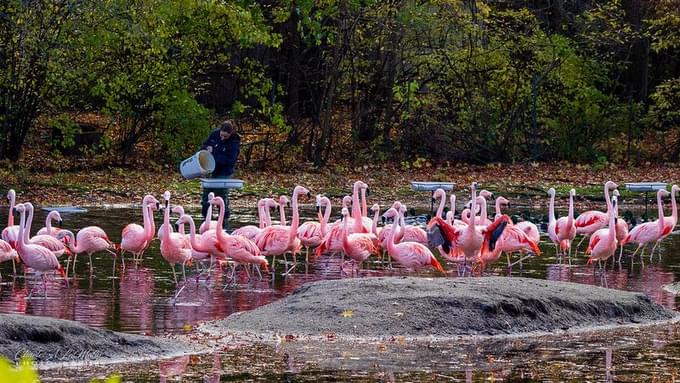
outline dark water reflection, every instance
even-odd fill
[[[0,265],[3,278],[0,284],[0,312],[45,316],[75,320],[96,327],[142,334],[183,333],[203,321],[223,318],[235,312],[252,309],[285,296],[301,285],[316,280],[341,278],[339,258],[322,257],[307,265],[300,261],[293,276],[249,281],[244,271],[237,271],[236,282],[224,288],[229,270],[214,270],[210,277],[198,277],[195,270],[187,270],[186,286],[174,305],[171,298],[177,292],[169,265],[160,257],[159,244],[156,240],[140,265],[135,266],[128,260],[125,269],[119,263],[112,279],[112,257],[109,253],[94,254],[95,277],[90,279],[86,256],[80,256],[77,265],[77,276],[67,288],[63,280],[50,276],[43,296],[41,279],[29,274],[13,277],[10,263]],[[680,339],[677,328],[656,330],[654,337],[620,335],[617,339],[626,346],[593,342],[583,345],[567,342],[556,345],[549,342],[530,352],[521,349],[500,355],[492,350],[479,358],[494,361],[482,368],[479,360],[472,360],[467,367],[463,364],[442,367],[427,359],[414,359],[411,368],[380,369],[380,359],[375,360],[376,368],[348,364],[328,365],[308,361],[297,363],[288,359],[291,354],[278,350],[242,349],[216,354],[188,357],[175,361],[163,362],[151,373],[134,372],[135,380],[175,380],[179,376],[208,381],[251,379],[256,380],[286,380],[292,373],[298,381],[327,380],[415,380],[434,381],[449,380],[460,381],[542,379],[553,380],[608,380],[605,365],[607,350],[614,350],[611,358],[619,377],[629,372],[644,380],[655,377],[663,381],[674,375],[680,353]],[[521,268],[517,266],[509,273],[500,261],[489,269],[489,274],[527,277],[581,283],[646,293],[655,301],[671,309],[677,310],[677,297],[663,289],[664,285],[680,280],[680,235],[673,234],[659,248],[661,256],[652,262],[646,257],[644,265],[637,258],[633,263],[625,256],[622,265],[609,263],[604,275],[596,271],[597,265],[586,265],[582,254],[569,262],[555,257],[553,245],[542,243],[543,256],[525,261]],[[137,209],[94,209],[82,214],[62,214],[66,228],[73,229],[93,224],[103,227],[114,242],[119,242],[121,229],[129,222],[142,222]],[[377,261],[366,266],[360,276],[404,275],[408,273],[400,269],[388,270],[382,262]],[[243,210],[232,213],[232,225],[236,227],[256,222],[253,210]],[[45,212],[37,211],[34,231],[43,226]],[[452,352],[445,347],[434,348],[438,354]],[[313,217],[313,210],[305,210],[302,216]],[[6,222],[6,211],[1,211],[0,222]],[[437,277],[435,272],[423,272],[426,276]],[[244,364],[249,357],[256,367]],[[446,266],[452,278],[457,272]],[[276,271],[281,272],[283,265],[278,263]],[[633,248],[626,248],[625,254],[632,253]],[[370,361],[371,355],[360,355]],[[413,354],[402,348],[404,355]],[[33,297],[27,298],[34,287]]]

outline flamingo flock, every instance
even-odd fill
[[[482,273],[488,265],[497,262],[504,253],[508,267],[540,253],[540,233],[536,225],[528,221],[514,222],[501,210],[509,206],[509,201],[502,196],[496,197],[494,219],[489,218],[487,202],[494,196],[474,183],[470,184],[470,199],[459,219],[455,218],[455,195],[450,195],[450,210],[445,216],[446,192],[440,188],[432,195],[438,202],[437,212],[424,227],[405,224],[406,206],[397,200],[381,214],[379,203],[367,208],[368,184],[356,180],[351,195],[342,198],[340,219],[331,223],[332,201],[321,194],[314,196],[318,219],[301,222],[299,210],[300,200],[312,198],[310,191],[302,186],[295,186],[291,197],[263,198],[257,202],[259,225],[244,226],[231,233],[222,230],[226,205],[220,197],[209,196],[209,214],[199,226],[180,206],[170,206],[171,192],[163,193],[162,202],[149,194],[142,199],[142,224],[130,223],[122,229],[120,245],[113,243],[102,229],[96,226],[84,227],[75,233],[61,228],[62,218],[56,210],[48,214],[43,228],[31,237],[34,208],[30,202],[17,203],[15,190],[8,191],[9,215],[0,242],[0,262],[20,263],[45,279],[48,273],[59,273],[68,284],[69,272],[75,277],[77,256],[84,253],[88,255],[90,276],[94,274],[92,254],[106,252],[112,255],[114,278],[118,257],[125,267],[124,253],[129,253],[134,263],[141,262],[147,249],[158,237],[161,257],[172,267],[175,284],[179,284],[175,268],[179,264],[186,279],[186,266],[209,264],[208,269],[230,265],[232,280],[237,267],[243,267],[248,276],[254,271],[262,277],[261,270],[274,274],[277,256],[283,259],[283,275],[291,275],[304,246],[306,262],[314,262],[319,256],[339,254],[344,267],[346,256],[352,265],[352,274],[370,259],[387,259],[409,270],[431,269],[443,274],[447,273],[439,259],[456,266],[459,275]],[[657,194],[658,219],[629,228],[626,222],[618,217],[619,195],[615,182],[607,181],[603,187],[606,211],[591,210],[574,217],[575,189],[570,189],[568,214],[562,217],[555,217],[555,188],[549,188],[547,239],[555,246],[558,257],[576,257],[580,243],[587,240],[588,263],[607,261],[619,250],[618,262],[623,255],[623,246],[630,243],[638,245],[631,257],[643,256],[647,246],[652,244],[651,259],[659,245],[675,228],[678,218],[675,197],[680,188],[673,184],[671,191],[659,190]],[[663,198],[671,196],[672,216],[666,217],[663,210]],[[154,213],[161,210],[163,214],[163,223],[156,232]],[[279,224],[272,224],[271,209],[279,208]],[[293,208],[290,223],[286,220],[285,207]],[[171,212],[179,217],[175,223],[171,222]],[[214,209],[218,211],[217,221],[212,218]],[[19,225],[15,225],[15,214],[19,214]],[[62,258],[66,258],[66,267],[62,267]],[[293,262],[290,267],[288,255],[292,256]],[[580,234],[580,242],[573,244]]]

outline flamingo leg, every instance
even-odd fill
[[[173,274],[174,279],[176,286],[178,285],[177,276],[176,278],[176,273],[174,265],[174,263],[171,263],[171,266]]]
[[[652,249],[650,256],[650,262],[652,262],[653,258],[654,251],[655,251],[660,242],[661,241],[656,241],[656,242]]]
[[[116,257],[114,257],[113,261],[112,274],[112,278],[115,278],[116,270]]]
[[[77,259],[77,254],[74,254],[73,260],[73,264],[72,268],[73,272],[73,276],[75,277],[75,271]]]
[[[623,244],[622,246],[621,244],[620,249],[618,260],[619,264],[621,261],[622,256],[623,252]]]
[[[14,275],[16,275],[16,264],[14,258],[12,258],[12,262],[13,270]]]
[[[576,251],[578,251],[578,249],[581,245],[584,240],[588,237],[586,234],[583,234],[582,238],[581,239],[576,246]]]
[[[89,260],[90,272],[90,276],[92,277],[93,270],[93,266],[92,261],[91,253],[88,253]]]

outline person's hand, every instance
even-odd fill
[[[207,146],[206,149],[208,152],[212,153],[213,149],[212,146]]]

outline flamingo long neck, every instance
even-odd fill
[[[144,238],[151,239],[149,238],[153,236],[153,232],[149,221],[150,209],[149,205],[147,201],[143,201],[142,207],[143,221],[144,234]]]
[[[8,218],[8,227],[10,226],[14,226],[14,212],[15,202],[16,198],[14,193],[10,193],[10,202]]]
[[[467,231],[468,235],[474,235],[476,230],[476,214],[475,214],[477,206],[476,197],[476,191],[474,186],[472,186],[471,189],[472,198],[471,202],[470,217],[470,221],[468,224]]]
[[[18,239],[16,243],[16,249],[20,255],[23,253],[23,249],[26,244],[25,238],[24,237],[25,213],[25,209],[21,211],[20,212],[20,222],[18,235]]]
[[[501,216],[502,215],[501,206],[501,201],[499,196],[496,200],[495,205],[495,217],[497,218]]]
[[[82,246],[78,243],[76,242],[76,238],[74,233],[73,233],[69,231],[67,233],[66,231],[66,236],[70,237],[70,241],[68,241],[68,246],[70,251],[75,254],[78,254],[82,252]]]
[[[282,201],[281,200],[279,204],[280,218],[280,225],[284,226],[288,225],[287,224],[285,213],[285,203]]]
[[[151,205],[147,207],[147,212],[149,223],[150,229],[148,233],[147,238],[149,241],[153,239],[156,233],[156,227],[154,215]]]
[[[387,243],[387,247],[388,253],[394,254],[397,251],[396,246],[396,232],[397,228],[395,223],[394,228],[394,229],[389,232],[389,235]],[[397,212],[395,219],[399,220],[400,221],[400,223],[403,218],[400,213],[401,212]]]
[[[330,219],[331,213],[331,205],[329,200],[325,205],[325,207],[324,214],[320,223],[320,229],[322,237],[325,237],[327,232],[327,224]]]
[[[361,212],[362,216],[367,217],[368,213],[367,209],[366,190],[367,189],[363,188],[361,190]]]
[[[567,221],[567,226],[570,227],[573,225],[574,218],[573,195],[574,194],[570,193],[569,200],[569,207]],[[611,203],[608,198],[608,203],[611,204]],[[608,209],[609,211],[609,206]]]
[[[359,199],[359,184],[357,181],[354,185],[353,189],[352,202],[352,212],[351,216],[355,221],[355,228],[356,226],[356,221],[360,221],[361,219],[361,207]]]
[[[376,235],[376,236],[378,235],[377,230],[377,225],[379,214],[379,209],[376,209],[375,213],[374,211],[374,215],[372,223],[372,233]]]
[[[53,215],[53,212],[51,212],[46,216],[45,226],[47,229],[48,235],[51,234],[52,230],[52,226],[51,223]]]
[[[183,234],[181,235],[186,235],[185,227],[184,223],[180,223],[178,226],[178,233]],[[182,206],[177,206],[178,213],[180,217],[185,214]]]
[[[555,195],[554,193],[550,196],[549,209],[549,215],[548,220],[549,218],[549,224],[551,224],[556,221],[555,216],[554,206],[555,200]]]
[[[193,249],[197,251],[204,252],[205,252],[205,250],[203,246],[197,241],[196,228],[196,227],[195,223],[191,217],[190,216],[188,222],[190,233],[190,242]]]
[[[266,227],[266,224],[264,212],[263,213],[264,207],[264,201],[259,201],[257,205],[259,222],[259,228],[262,229]]]
[[[661,193],[657,193],[658,214],[658,218],[659,236],[664,230],[664,217],[663,204],[662,195]]]
[[[222,198],[220,197],[215,197],[217,198],[221,198],[217,200],[217,203],[219,210],[217,225],[216,230],[216,236],[218,243],[220,243],[225,240],[224,232],[223,228],[224,216],[224,201],[220,199]]]
[[[164,201],[166,205],[164,211],[164,222],[162,230],[163,230],[166,239],[167,241],[170,237],[171,232],[170,229],[170,208],[169,201]]]
[[[349,233],[348,232],[348,226],[347,222],[349,217],[347,215],[343,216],[342,237],[342,241],[343,247],[347,247],[347,249],[350,245],[348,238]]]
[[[455,216],[456,207],[455,206],[456,202],[456,198],[455,194],[451,194],[450,199],[450,203],[451,207],[450,210],[452,214],[453,215]]]
[[[618,206],[618,203],[616,208],[615,210],[612,206],[608,206],[609,214],[609,236],[608,240],[611,242],[615,242],[616,240],[616,218]]]
[[[442,217],[444,208],[445,207],[446,199],[445,194],[442,194],[440,200],[438,208],[436,214],[437,217]]]
[[[25,242],[29,242],[30,233],[32,225],[33,215],[33,209],[34,211],[32,204],[28,203],[25,205],[28,211],[28,219],[26,223],[26,227],[24,235],[25,235]]]
[[[265,214],[265,218],[266,226],[270,226],[272,225],[271,214],[269,205],[265,205],[264,209],[263,207],[263,211]]]
[[[206,212],[206,216],[204,222],[207,226],[209,228],[210,228],[212,220],[212,210],[213,206],[211,205],[209,205],[207,210]]]
[[[488,218],[487,207],[487,203],[485,198],[483,197],[478,197],[479,199],[479,203],[481,207],[479,224],[484,224],[485,220]]]
[[[676,201],[676,189],[672,187],[671,194],[672,214],[672,219],[674,223],[677,223],[678,219],[678,215]]]
[[[299,192],[296,187],[293,193],[292,207],[293,211],[292,220],[290,229],[289,234],[289,245],[292,245],[294,241],[297,236],[297,232],[299,225],[298,197]]]
[[[610,197],[607,183],[605,183],[604,188],[604,196],[606,201],[607,207],[607,212],[608,214],[611,210],[611,197]]]

